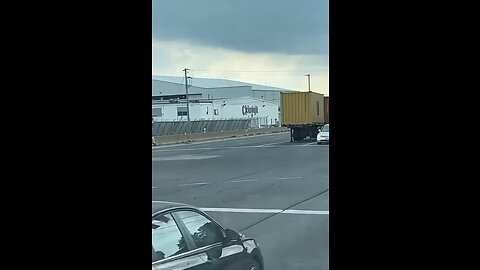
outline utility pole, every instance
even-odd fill
[[[189,106],[189,99],[188,90],[188,86],[187,71],[191,69],[184,68],[186,69],[183,70],[185,74],[185,83],[186,93],[187,109],[187,119],[188,123],[190,121]]]
[[[311,92],[310,87],[310,74],[306,74],[305,76],[308,76],[308,91]]]

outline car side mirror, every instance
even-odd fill
[[[233,241],[240,241],[241,237],[241,234],[238,232],[232,229],[226,229],[226,235],[225,242],[227,243]]]
[[[219,247],[215,247],[206,251],[208,258],[208,260],[216,260],[220,258],[222,254],[222,248],[221,246]]]

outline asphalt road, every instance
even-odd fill
[[[328,269],[329,193],[329,145],[317,145],[315,141],[289,142],[289,133],[279,133],[260,136],[225,140],[212,142],[156,147],[152,151],[152,200],[165,200],[187,203],[202,208],[225,227],[238,230],[254,238],[259,242],[264,258],[266,269]]]

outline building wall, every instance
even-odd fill
[[[255,98],[262,99],[275,103],[279,105],[280,103],[280,93],[279,91],[265,90],[253,90],[253,95],[251,96]]]
[[[197,103],[195,104],[190,104],[190,110],[191,120],[209,120],[213,119],[213,113],[214,115],[213,106],[211,103]]]
[[[248,97],[243,98],[229,99],[223,99],[215,100],[211,103],[190,103],[190,120],[213,120],[236,119],[262,118],[263,124],[275,124],[279,123],[279,117],[278,106],[274,103],[255,99]],[[188,116],[178,116],[178,107],[186,107],[186,103],[166,103],[164,104],[152,104],[152,111],[157,108],[161,108],[163,114],[155,116],[153,121],[186,121]]]
[[[189,86],[189,94],[201,94],[201,99],[232,98],[251,97],[268,101],[278,104],[280,104],[280,90],[265,90],[257,89],[253,90],[251,86],[244,86],[219,87],[209,88],[205,88],[193,86]],[[178,95],[185,94],[185,86],[183,80],[176,83],[156,80],[152,80],[152,96],[173,95]]]
[[[258,100],[251,98],[240,98],[238,99],[228,99],[215,101],[214,104],[215,108],[219,108],[219,113],[218,117],[222,119],[245,119],[255,117],[267,118],[269,123],[271,119],[273,124],[279,119],[278,112],[278,106],[274,103]],[[247,112],[248,108],[253,108],[252,112]]]
[[[152,112],[159,108],[162,110],[162,115],[158,115],[155,117],[153,117],[155,122],[168,121],[187,121],[187,115],[178,115],[178,107],[186,108],[186,103],[166,103],[164,104],[152,104]],[[190,120],[207,120],[214,119],[214,111],[212,103],[190,103]]]
[[[186,93],[184,81],[183,84],[180,84],[156,80],[152,80],[152,96],[171,95],[180,94],[184,94]],[[188,86],[189,94],[202,93],[202,92],[204,88],[197,87],[193,86]]]
[[[201,90],[203,99],[208,99],[229,98],[238,98],[250,96],[253,96],[252,90],[251,86],[236,86],[234,87],[230,87],[208,88],[204,88]]]

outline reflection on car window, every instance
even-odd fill
[[[195,212],[189,211],[179,211],[178,214],[187,228],[189,232],[193,238],[195,242],[196,247],[198,248],[217,243],[222,241],[222,232],[220,227],[202,215]]]
[[[163,259],[169,257],[173,255],[179,254],[187,251],[188,249],[184,240],[175,222],[170,214],[156,216],[152,221],[152,262]]]
[[[323,132],[329,132],[329,125],[325,125],[321,130]]]

